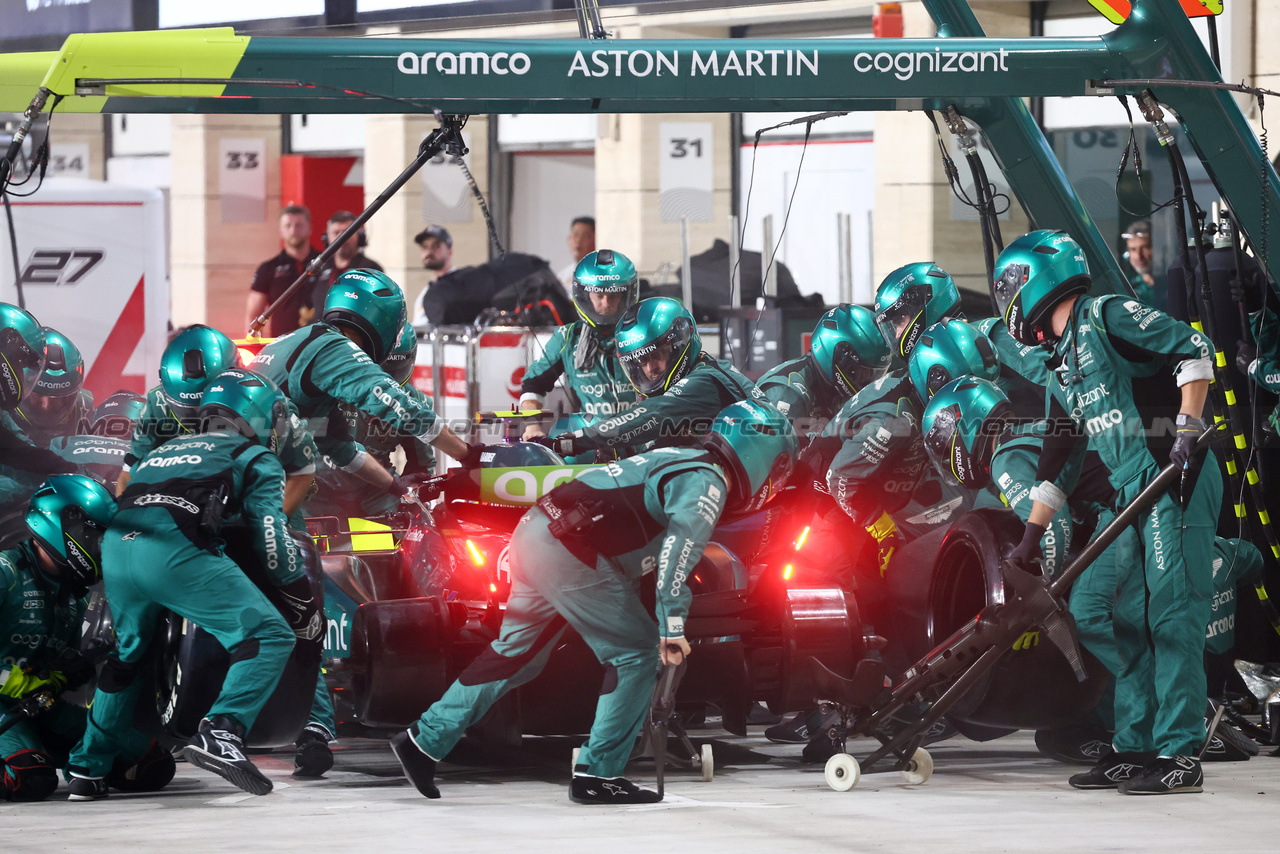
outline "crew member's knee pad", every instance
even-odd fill
[[[108,786],[123,792],[152,792],[160,790],[172,780],[176,771],[176,765],[172,754],[162,749],[153,739],[144,754],[130,765],[118,757],[106,779]]]
[[[47,799],[56,789],[58,784],[56,771],[48,754],[38,750],[26,749],[4,758],[0,763],[3,773],[2,790],[4,798],[9,801],[32,802]]]

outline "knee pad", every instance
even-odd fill
[[[144,754],[131,764],[117,758],[110,773],[106,777],[107,786],[123,792],[152,792],[160,790],[172,780],[176,771],[176,765],[172,754],[162,749],[153,739]]]
[[[56,790],[58,784],[56,772],[48,755],[42,751],[26,749],[6,757],[0,762],[3,772],[2,790],[5,800],[30,802],[45,800]]]

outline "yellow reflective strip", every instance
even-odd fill
[[[1196,331],[1203,333],[1204,329],[1201,321],[1195,319],[1191,324]]]
[[[1226,364],[1226,360],[1224,354],[1220,351],[1215,353],[1216,364],[1220,368],[1225,368]]]
[[[1242,503],[1234,505],[1235,509],[1235,514],[1238,519],[1242,519],[1245,517],[1246,513],[1245,505]]]
[[[1263,525],[1271,525],[1269,514],[1266,510],[1259,510],[1258,515],[1259,519]]]
[[[1233,476],[1237,473],[1237,467],[1235,462],[1231,459],[1227,459],[1225,462],[1228,473]]]
[[[1251,485],[1255,485],[1259,483],[1259,477],[1254,469],[1249,469],[1246,474],[1247,481]]]
[[[1257,585],[1255,589],[1260,600],[1265,601],[1269,599],[1269,597],[1266,588],[1262,585]]]
[[[1224,421],[1224,416],[1215,413],[1214,418],[1215,424],[1222,424]]]
[[[1225,397],[1229,406],[1235,406],[1237,401],[1233,388],[1227,388],[1225,391]]]
[[[1247,447],[1247,442],[1244,436],[1239,434],[1234,437],[1234,442],[1237,448],[1242,450]]]

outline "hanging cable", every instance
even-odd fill
[[[14,283],[18,307],[25,309],[25,302],[21,278],[21,271],[14,218],[9,198],[8,191],[0,191],[0,199],[3,203],[7,221],[11,254],[14,272]]]

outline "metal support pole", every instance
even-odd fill
[[[874,292],[877,286],[875,278],[874,257],[874,212],[869,210],[867,213],[867,254],[868,286],[871,293],[868,298],[867,302],[870,303],[874,302]]]
[[[837,278],[838,282],[837,303],[848,302],[845,298],[848,271],[846,265],[846,255],[844,243],[844,213],[837,212],[836,219]]]
[[[692,313],[693,301],[692,277],[689,232],[689,224],[687,216],[681,216],[680,221],[681,247],[681,276],[682,298],[683,305]]]
[[[843,267],[845,271],[845,287],[840,294],[840,302],[845,303],[852,303],[854,291],[854,277],[852,243],[852,213],[844,213],[842,219],[840,237],[843,250]]]
[[[735,215],[729,215],[729,254],[730,284],[730,306],[735,309],[741,308],[742,302],[741,273],[740,266],[741,259],[740,232],[739,218]]]
[[[762,296],[767,297],[777,297],[776,265],[771,262],[771,257],[774,250],[773,223],[773,217],[771,213],[763,218],[763,247],[761,255],[762,275]]]
[[[310,262],[302,274],[258,317],[251,324],[246,336],[253,337],[263,328],[274,311],[287,300],[304,284],[312,280],[348,239],[355,239],[357,234],[367,221],[427,162],[441,152],[458,157],[464,156],[467,152],[461,133],[466,117],[447,115],[440,118],[441,125],[427,136],[421,144],[417,156],[347,227],[322,253]]]

